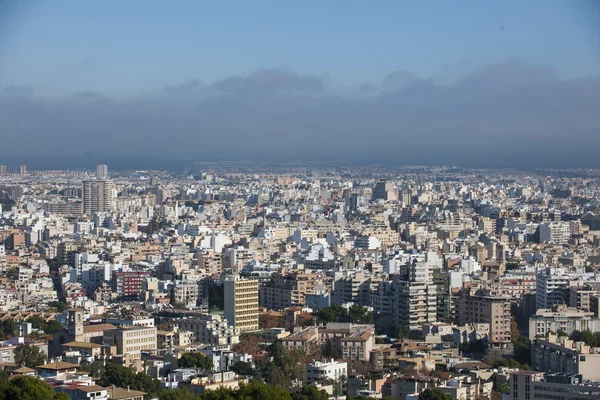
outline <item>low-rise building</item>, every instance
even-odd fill
[[[319,381],[329,380],[338,381],[342,377],[348,377],[347,362],[343,361],[336,361],[332,359],[328,361],[323,362],[319,361],[314,361],[306,365],[306,369],[307,383],[310,384]]]
[[[544,337],[550,332],[556,333],[562,331],[569,335],[576,330],[580,331],[589,330],[594,332],[600,329],[600,320],[595,318],[593,312],[584,311],[576,308],[572,308],[562,305],[556,305],[549,309],[541,309],[537,310],[536,314],[530,317],[529,322],[529,338],[533,339],[536,337]]]

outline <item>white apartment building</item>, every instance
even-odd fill
[[[565,269],[553,268],[549,267],[537,273],[536,282],[536,309],[548,309],[557,304],[566,304],[565,291],[569,289],[570,283],[575,277],[571,275],[567,275]]]
[[[343,376],[347,377],[347,362],[331,360],[327,362],[314,361],[306,365],[306,369],[307,383],[309,384],[327,379],[337,381]]]
[[[178,320],[173,323],[182,331],[188,331],[192,332],[192,342],[210,345],[231,345],[239,343],[239,330],[229,325],[228,320],[218,315],[206,314],[196,318]]]
[[[569,222],[556,221],[554,222],[544,223],[538,225],[539,241],[540,243],[549,242],[556,244],[566,244],[571,236],[571,228]]]

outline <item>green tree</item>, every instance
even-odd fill
[[[453,397],[449,394],[444,393],[440,389],[436,388],[428,388],[421,392],[419,396],[419,400],[453,400]]]
[[[518,362],[522,364],[531,364],[531,341],[528,337],[524,336],[520,336],[513,342],[514,354],[514,359]]]
[[[352,323],[358,323],[366,323],[364,324],[372,323],[373,316],[371,312],[369,312],[367,308],[359,304],[353,304],[350,308],[348,312],[348,317]]]
[[[400,326],[397,331],[396,333],[397,337],[399,340],[408,338],[410,335],[410,330],[408,326]]]
[[[52,301],[48,303],[48,306],[55,308],[57,312],[62,313],[65,309],[66,311],[67,306],[65,303],[58,301]]]
[[[509,386],[508,381],[499,381],[501,382],[496,382],[495,386],[497,391],[501,393],[509,393],[510,390]]]
[[[254,375],[255,372],[253,368],[251,363],[246,362],[242,361],[237,361],[232,367],[233,371],[240,375],[249,376]]]
[[[478,339],[480,340],[476,340],[463,343],[459,346],[460,351],[466,352],[469,353],[484,353],[487,346],[486,347],[486,343],[484,340]]]
[[[194,367],[196,368],[200,368],[204,370],[212,370],[214,366],[212,358],[208,356],[198,352],[190,352],[182,354],[178,362],[178,365],[183,368],[190,368]]]
[[[346,376],[342,375],[339,379],[334,382],[333,387],[333,396],[338,397],[344,395],[347,391],[347,380]]]
[[[588,345],[592,347],[600,347],[600,332],[596,332],[592,333],[590,330],[586,330],[582,331],[574,330],[569,338],[574,341],[581,341]]]
[[[130,368],[125,367],[121,365],[113,363],[108,363],[105,367],[105,371],[98,383],[100,386],[107,387],[111,385],[114,385],[118,387],[126,387],[137,388],[135,376],[135,372]]]
[[[341,354],[338,348],[333,344],[331,340],[327,337],[324,344],[323,343],[322,353],[323,357],[337,359],[341,358]]]
[[[53,335],[53,334],[58,332],[64,329],[64,327],[59,321],[55,320],[50,320],[49,322],[44,324],[42,327],[43,331],[47,334]]]
[[[321,310],[318,315],[319,319],[322,323],[337,322],[348,322],[348,314],[345,308],[344,308],[339,305],[335,305],[328,307]]]
[[[24,367],[33,368],[40,365],[43,365],[47,359],[47,355],[42,351],[41,351],[39,347],[28,344],[18,344],[14,351],[14,360],[16,365],[20,367]]]
[[[159,395],[159,400],[198,400],[199,398],[186,389],[171,389],[169,390],[162,390]]]
[[[325,390],[319,390],[317,387],[313,386],[304,385],[301,391],[292,394],[292,400],[328,400],[329,396]]]
[[[13,336],[18,326],[18,323],[13,319],[8,319],[0,321],[0,339],[4,340],[8,338],[9,337]]]
[[[0,399],[5,400],[19,399],[20,400],[64,400],[70,398],[64,393],[55,393],[52,387],[43,381],[34,377],[24,376],[19,376],[8,381],[5,377],[0,384]]]

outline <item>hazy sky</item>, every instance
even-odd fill
[[[600,2],[590,1],[439,1],[425,2],[377,1],[286,2],[276,1],[212,2],[190,1],[100,1],[0,1],[0,158],[27,153],[64,152],[135,154],[242,154],[247,151],[258,157],[282,150],[292,155],[327,157],[335,146],[335,157],[361,157],[412,162],[445,163],[473,160],[517,163],[531,156],[541,164],[570,161],[599,164],[600,136]]]

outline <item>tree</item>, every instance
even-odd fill
[[[64,303],[59,301],[52,301],[48,303],[48,306],[55,308],[58,311],[56,312],[62,313],[67,307],[68,306]]]
[[[440,389],[436,388],[428,388],[421,392],[419,396],[419,400],[453,400],[453,397],[449,394],[444,393]]]
[[[324,344],[323,345],[322,352],[322,356],[328,358],[338,359],[341,358],[341,354],[339,350],[332,342],[329,337],[327,337]]]
[[[522,364],[531,364],[531,341],[527,336],[521,336],[513,342],[514,354],[514,359],[518,362]]]
[[[410,334],[410,330],[408,326],[400,326],[397,331],[396,333],[397,337],[399,340],[408,338]]]
[[[367,324],[372,322],[373,317],[371,312],[369,312],[367,308],[359,304],[353,304],[350,308],[348,312],[348,317],[351,322],[358,323],[362,323]]]
[[[591,347],[600,347],[600,332],[596,332],[592,333],[590,330],[586,330],[582,331],[574,330],[569,337],[572,341],[582,341],[587,345]]]
[[[259,329],[271,329],[277,327],[282,327],[285,325],[285,321],[283,320],[282,316],[271,313],[260,313],[259,316]]]
[[[347,391],[347,379],[345,375],[342,375],[334,382],[333,387],[333,396],[337,398],[338,397],[344,395]]]
[[[209,371],[213,369],[213,362],[212,358],[199,352],[190,352],[182,354],[178,362],[179,366],[183,368],[190,368],[194,367]]]
[[[483,340],[479,339],[477,340],[471,341],[463,343],[459,346],[460,351],[468,353],[484,353],[487,346],[486,347],[486,342]]]
[[[243,334],[240,339],[240,342],[232,347],[233,351],[238,353],[249,354],[253,354],[257,352],[258,346],[261,342],[261,338],[257,335]]]
[[[315,318],[309,318],[302,322],[302,327],[305,327],[314,326],[316,322]]]
[[[232,366],[232,370],[238,374],[239,375],[250,376],[254,375],[255,372],[253,368],[251,363],[246,362],[242,361],[238,361]]]
[[[37,346],[33,346],[29,344],[18,344],[14,351],[14,356],[15,364],[21,367],[33,368],[40,365],[44,364],[47,359],[47,355]]]
[[[53,334],[58,332],[64,329],[64,327],[61,323],[56,320],[52,320],[47,323],[43,324],[42,327],[43,331],[47,334],[53,335]]]
[[[511,328],[510,326],[511,336],[513,341],[519,338],[520,334],[517,323],[514,317],[512,317],[511,320]]]
[[[318,315],[320,321],[324,323],[335,322],[348,322],[348,314],[345,308],[344,308],[339,305],[335,305],[328,307],[321,310]]]
[[[114,385],[118,387],[126,387],[137,388],[135,377],[135,372],[130,368],[125,367],[114,363],[108,363],[105,367],[105,371],[98,383],[100,386],[107,387],[111,385]]]
[[[8,338],[9,337],[13,336],[18,326],[17,322],[13,319],[6,319],[8,320],[4,320],[0,321],[0,339],[4,340]]]
[[[198,400],[199,398],[186,389],[171,389],[167,390],[163,390],[160,392],[159,399],[162,400]]]
[[[19,399],[20,400],[65,400],[70,398],[64,393],[55,393],[52,387],[42,380],[33,377],[25,376],[20,376],[9,380],[5,377],[3,377],[0,383],[0,399],[5,400]]]
[[[495,387],[496,385],[496,391],[500,392],[501,393],[509,393],[510,389],[509,386],[508,381],[499,381],[501,382],[496,382]]]
[[[325,390],[320,390],[316,387],[311,385],[312,386],[304,385],[301,391],[292,394],[292,400],[328,400],[329,396]]]

